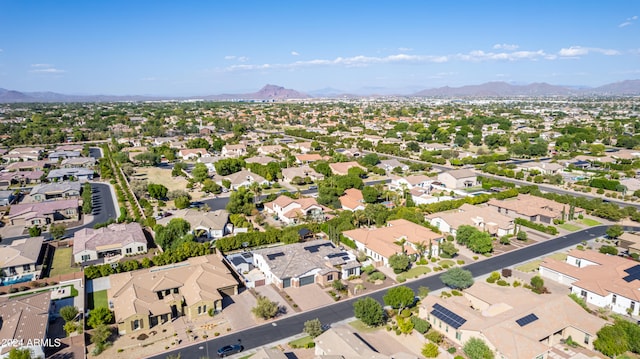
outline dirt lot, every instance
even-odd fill
[[[134,180],[146,180],[150,183],[161,184],[165,186],[169,191],[178,190],[186,190],[187,180],[185,177],[171,177],[171,169],[167,169],[155,167],[136,167],[136,173],[131,178]],[[195,201],[203,197],[203,192],[196,190],[187,190]]]

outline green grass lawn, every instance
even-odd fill
[[[397,280],[399,278],[411,279],[418,276],[432,272],[430,268],[426,266],[417,266],[410,269],[406,272],[402,273],[397,276]]]
[[[108,308],[108,303],[107,290],[103,290],[101,291],[90,293],[88,293],[88,301],[87,305],[88,309],[94,309],[100,307],[104,307]]]
[[[582,218],[584,219],[578,220],[578,221],[588,226],[592,226],[599,225],[602,223],[596,220],[587,218]]]
[[[447,259],[443,259],[438,262],[438,265],[441,266],[447,265],[450,266],[450,267],[455,265],[455,262],[453,260]]]
[[[309,343],[313,343],[314,339],[310,336],[306,336],[292,341],[288,343],[289,346],[293,348],[306,348]]]
[[[524,272],[532,272],[536,270],[539,266],[542,261],[540,260],[535,260],[526,263],[520,266],[516,267],[517,270]]]
[[[559,224],[558,227],[562,228],[568,231],[577,231],[583,228],[576,225],[568,223],[562,223],[564,224]]]
[[[550,258],[555,259],[561,261],[565,261],[567,257],[567,254],[565,253],[557,252],[559,253],[554,253],[546,257],[546,258]]]
[[[54,253],[54,259],[53,257],[52,267],[49,276],[52,277],[59,275],[71,273],[75,272],[80,271],[80,268],[74,267],[71,266],[73,250],[73,248],[69,247],[67,248],[57,248]]]

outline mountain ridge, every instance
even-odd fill
[[[315,91],[310,94],[287,88],[277,85],[267,84],[256,92],[240,94],[225,94],[201,96],[154,96],[132,95],[70,95],[51,92],[24,92],[0,88],[0,103],[49,102],[112,102],[180,100],[229,100],[233,101],[248,100],[256,100],[260,101],[273,100],[308,99],[316,97],[331,98],[351,98],[381,96],[380,94],[356,95],[352,93],[340,93],[334,89],[327,91]],[[640,79],[621,81],[591,88],[582,87],[553,85],[542,82],[523,85],[516,85],[505,82],[490,82],[474,85],[455,87],[447,86],[422,90],[411,94],[398,94],[394,96],[403,97],[437,97],[441,98],[462,97],[534,97],[557,96],[635,96],[640,95]]]

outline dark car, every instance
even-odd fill
[[[237,344],[232,344],[234,345],[227,345],[222,347],[218,349],[217,353],[219,357],[224,357],[228,355],[235,354],[240,352],[244,349],[241,345]]]

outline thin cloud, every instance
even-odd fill
[[[408,52],[413,51],[413,48],[404,47],[400,47],[399,49],[398,47],[398,51],[404,52]]]
[[[589,47],[576,46],[572,46],[568,48],[563,48],[559,51],[558,55],[562,57],[578,57],[587,55],[591,53],[598,53],[603,55],[610,56],[620,55],[619,51],[612,49],[595,48]]]
[[[493,61],[497,60],[506,61],[529,60],[537,60],[542,59],[551,60],[555,59],[555,56],[544,52],[543,50],[531,51],[500,52],[487,52],[480,50],[476,50],[465,54],[457,54],[456,58],[463,61],[477,62],[484,61]]]
[[[500,49],[502,50],[513,51],[519,48],[519,46],[514,44],[495,44],[494,46],[493,44],[493,49],[499,50]]]
[[[291,54],[293,56],[297,56],[301,55],[299,53],[295,51],[291,51],[290,55]]]
[[[633,16],[629,18],[628,18],[623,22],[618,25],[619,28],[621,28],[632,25],[637,19],[638,21],[638,16]]]
[[[55,74],[65,73],[66,71],[61,69],[55,68],[53,65],[49,64],[40,63],[38,64],[32,64],[31,67],[32,69],[28,72],[33,73]]]
[[[250,59],[249,58],[245,56],[228,55],[223,58],[226,60],[235,60],[239,62],[246,62]]]

